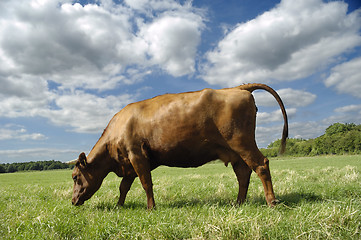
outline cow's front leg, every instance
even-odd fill
[[[232,164],[233,169],[237,177],[237,178],[239,185],[239,190],[238,194],[237,201],[238,204],[242,204],[246,199],[248,189],[250,180],[250,178],[252,171],[245,162],[241,159],[240,158],[237,162],[233,163]]]
[[[117,204],[119,206],[123,206],[125,201],[126,196],[131,187],[132,183],[133,183],[136,176],[124,176],[122,180],[119,188],[120,192],[120,195],[119,200]]]
[[[138,176],[145,191],[147,196],[147,208],[150,210],[154,208],[155,208],[155,204],[153,192],[153,185],[151,175],[150,165],[149,160],[141,155],[140,156],[136,155],[133,154],[130,158],[131,164],[132,164],[134,169]]]
[[[147,207],[150,211],[151,210],[155,208],[155,204],[153,192],[153,185],[150,170],[142,169],[140,169],[138,175],[140,179],[142,185],[146,193],[147,199]]]

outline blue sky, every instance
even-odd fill
[[[64,161],[76,158],[80,152],[89,152],[114,114],[129,103],[163,94],[197,90],[205,88],[221,88],[256,82],[268,84],[278,91],[285,104],[289,116],[290,136],[307,139],[320,136],[329,125],[336,122],[361,124],[361,3],[357,1],[285,0],[281,1],[259,0],[226,1],[216,0],[209,1],[137,0],[114,1],[110,0],[84,1],[77,2],[64,0],[2,0],[0,7],[0,163],[56,159]],[[255,96],[258,109],[256,137],[259,147],[264,147],[280,137],[283,123],[277,104],[267,92],[255,91]]]

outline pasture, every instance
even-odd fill
[[[0,239],[361,239],[361,155],[354,156],[330,156],[299,158],[269,159],[275,194],[281,203],[273,208],[267,208],[260,179],[253,172],[246,203],[240,206],[235,204],[238,190],[238,185],[231,166],[226,167],[220,162],[211,163],[197,169],[187,169],[160,167],[152,172],[155,198],[157,208],[153,211],[146,211],[146,195],[137,178],[127,196],[124,208],[117,208],[116,203],[118,199],[120,179],[114,174],[109,174],[96,194],[81,207],[71,206],[72,184],[71,170],[59,170],[39,172],[27,172],[0,174]]]

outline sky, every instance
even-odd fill
[[[175,93],[212,88],[234,87],[246,83],[264,83],[275,89],[284,101],[289,118],[289,137],[307,139],[321,136],[327,127],[336,122],[361,124],[361,2],[357,0],[333,1],[311,0],[294,1],[252,0],[195,0],[191,1],[175,0],[107,0],[85,1],[57,0],[0,0],[0,163],[52,160],[68,161],[77,158],[80,152],[88,153],[97,141],[112,116],[128,104],[166,93]],[[257,119],[256,140],[259,147],[265,147],[273,141],[281,138],[283,123],[277,102],[266,91],[254,91],[258,110]]]

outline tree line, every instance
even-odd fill
[[[67,164],[59,161],[51,160],[49,161],[38,161],[34,162],[34,161],[30,162],[16,163],[12,163],[0,164],[0,173],[11,173],[21,171],[41,171],[45,170],[62,169],[70,169],[74,166],[70,166]]]
[[[357,125],[353,123],[348,123],[344,124],[340,123],[334,123],[327,128],[322,136],[312,139],[304,140],[306,139],[300,139],[292,138],[287,140],[287,146],[285,154],[287,156],[312,156],[328,154],[361,154],[361,124]],[[261,149],[262,153],[267,157],[274,157],[278,155],[278,151],[282,140],[277,140],[268,145],[267,149]]]

